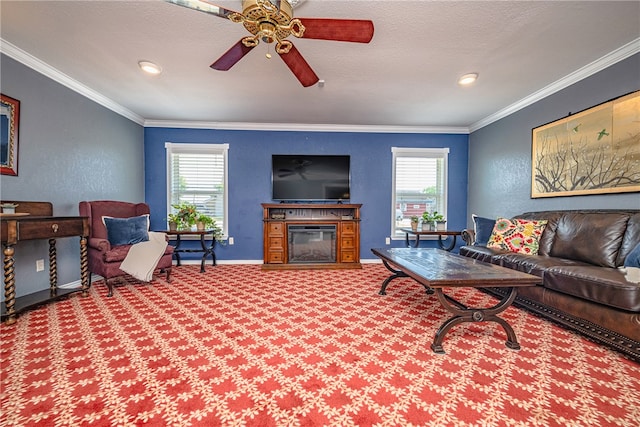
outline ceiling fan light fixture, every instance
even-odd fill
[[[477,80],[478,76],[478,73],[469,73],[462,76],[458,79],[458,84],[463,86],[467,86],[473,83]]]
[[[140,69],[149,74],[156,75],[160,74],[162,72],[162,68],[158,65],[152,62],[142,60],[138,62],[138,67],[139,65]]]

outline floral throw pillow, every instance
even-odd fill
[[[488,248],[500,249],[522,254],[537,255],[539,248],[539,240],[547,223],[547,220],[530,220],[514,219],[498,218],[494,227],[490,238],[487,244]]]

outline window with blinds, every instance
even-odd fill
[[[224,235],[227,235],[227,160],[228,144],[193,144],[165,143],[167,158],[167,214],[176,212],[172,205],[184,203],[194,204],[199,211],[213,218],[218,226],[222,228]]]
[[[392,147],[393,159],[392,224],[391,237],[404,237],[404,233],[400,229],[410,227],[411,216],[421,217],[423,212],[437,212],[443,214],[446,219],[447,207],[447,165],[449,149],[445,148],[406,148]]]

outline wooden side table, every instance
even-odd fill
[[[23,311],[47,302],[63,298],[70,294],[81,290],[83,296],[88,296],[89,286],[89,279],[87,249],[87,241],[89,233],[89,223],[87,217],[60,217],[52,216],[52,204],[48,202],[16,202],[18,206],[17,212],[13,214],[0,214],[0,238],[3,247],[4,265],[5,300],[2,305],[1,318],[9,325],[15,323],[18,314]],[[49,243],[49,289],[39,291],[31,294],[16,298],[15,257],[16,247],[21,241],[47,239]],[[67,237],[80,237],[80,266],[81,288],[61,289],[57,288],[57,262],[56,239]]]
[[[416,237],[414,245],[415,248],[419,248],[420,236],[425,235],[438,235],[438,244],[440,248],[446,251],[451,251],[455,247],[457,236],[461,235],[462,231],[426,231],[414,230],[410,228],[401,228],[402,231],[405,232],[405,238],[406,246],[410,248],[409,234],[415,235]],[[452,241],[445,247],[444,245],[443,236],[452,237]]]
[[[214,231],[214,229],[207,229],[203,230],[198,230],[194,231],[190,230],[167,230],[159,231],[170,236],[176,236],[176,244],[174,248],[174,255],[177,262],[177,266],[181,265],[180,253],[203,253],[201,261],[201,273],[205,273],[205,262],[208,256],[211,256],[212,260],[212,265],[216,266],[216,256],[214,250],[216,241]],[[199,236],[201,248],[197,249],[182,249],[180,248],[182,241],[182,236]],[[212,238],[209,246],[206,246],[205,237],[210,234]]]

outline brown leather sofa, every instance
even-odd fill
[[[548,223],[541,237],[538,255],[527,255],[493,249],[475,244],[474,229],[463,230],[466,246],[461,247],[460,254],[468,257],[536,275],[542,278],[541,285],[519,289],[516,304],[579,332],[594,340],[608,345],[620,351],[636,361],[640,361],[640,284],[628,281],[622,268],[626,257],[640,241],[640,210],[576,210],[529,212],[514,217],[523,219],[547,219]],[[499,288],[491,291],[500,293]]]

